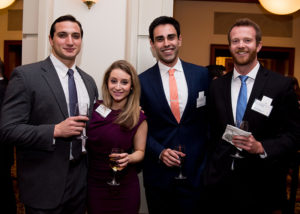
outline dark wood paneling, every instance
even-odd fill
[[[259,1],[257,0],[174,0],[177,1],[213,1],[224,2],[228,2],[243,3],[259,3]]]
[[[9,80],[12,71],[13,71],[14,68],[20,65],[21,65],[21,61],[22,57],[21,58],[22,52],[22,40],[5,40],[4,43],[4,56],[5,74],[4,74]]]

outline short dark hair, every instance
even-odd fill
[[[153,20],[149,27],[149,36],[152,42],[154,42],[154,39],[153,34],[154,30],[158,25],[162,25],[169,24],[173,25],[176,30],[178,38],[179,38],[180,34],[180,25],[178,21],[172,17],[165,16],[161,16]]]
[[[77,23],[80,28],[81,36],[82,39],[83,35],[83,31],[81,23],[77,20],[76,19],[74,16],[70,15],[63,15],[65,16],[61,16],[56,19],[52,24],[50,30],[50,35],[51,39],[53,39],[55,31],[56,31],[55,27],[56,23],[67,21],[73,22]]]
[[[256,33],[256,45],[258,45],[261,41],[262,37],[262,33],[260,28],[258,24],[248,18],[243,18],[236,20],[236,21],[231,27],[228,32],[228,39],[229,45],[231,44],[231,40],[230,35],[231,32],[234,27],[246,26],[253,27],[255,29]]]
[[[208,69],[210,77],[212,78],[217,77],[217,78],[223,76],[223,72],[227,70],[226,69],[224,66],[220,65],[209,65],[205,67]]]

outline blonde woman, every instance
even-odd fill
[[[140,86],[137,74],[133,66],[125,60],[120,60],[113,63],[107,70],[104,76],[102,87],[103,100],[96,102],[88,130],[88,139],[87,146],[89,157],[88,190],[88,211],[90,214],[111,213],[120,213],[137,214],[139,209],[140,201],[140,192],[137,174],[136,163],[143,161],[145,149],[147,132],[147,125],[146,118],[140,110]],[[109,159],[114,159],[117,165],[118,170],[114,187],[109,181],[112,179],[113,170],[110,166]],[[122,153],[111,155],[112,148],[117,148],[122,149]]]

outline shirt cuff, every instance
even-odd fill
[[[267,152],[266,154],[265,150],[263,154],[259,154],[259,155],[261,159],[265,159],[267,156]]]

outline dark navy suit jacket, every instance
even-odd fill
[[[141,105],[147,117],[148,125],[149,128],[148,133],[146,151],[144,162],[143,174],[145,186],[167,187],[171,185],[179,171],[177,167],[167,167],[164,163],[159,160],[159,156],[163,149],[168,148],[173,149],[176,144],[184,144],[186,148],[186,156],[183,171],[188,178],[187,182],[194,187],[199,187],[202,173],[206,157],[206,148],[207,134],[206,105],[197,108],[196,101],[200,92],[204,91],[206,96],[209,81],[208,72],[205,68],[192,64],[181,61],[187,83],[188,91],[188,100],[179,125],[172,113],[164,92],[159,68],[157,63],[152,67],[139,75],[141,86]]]

